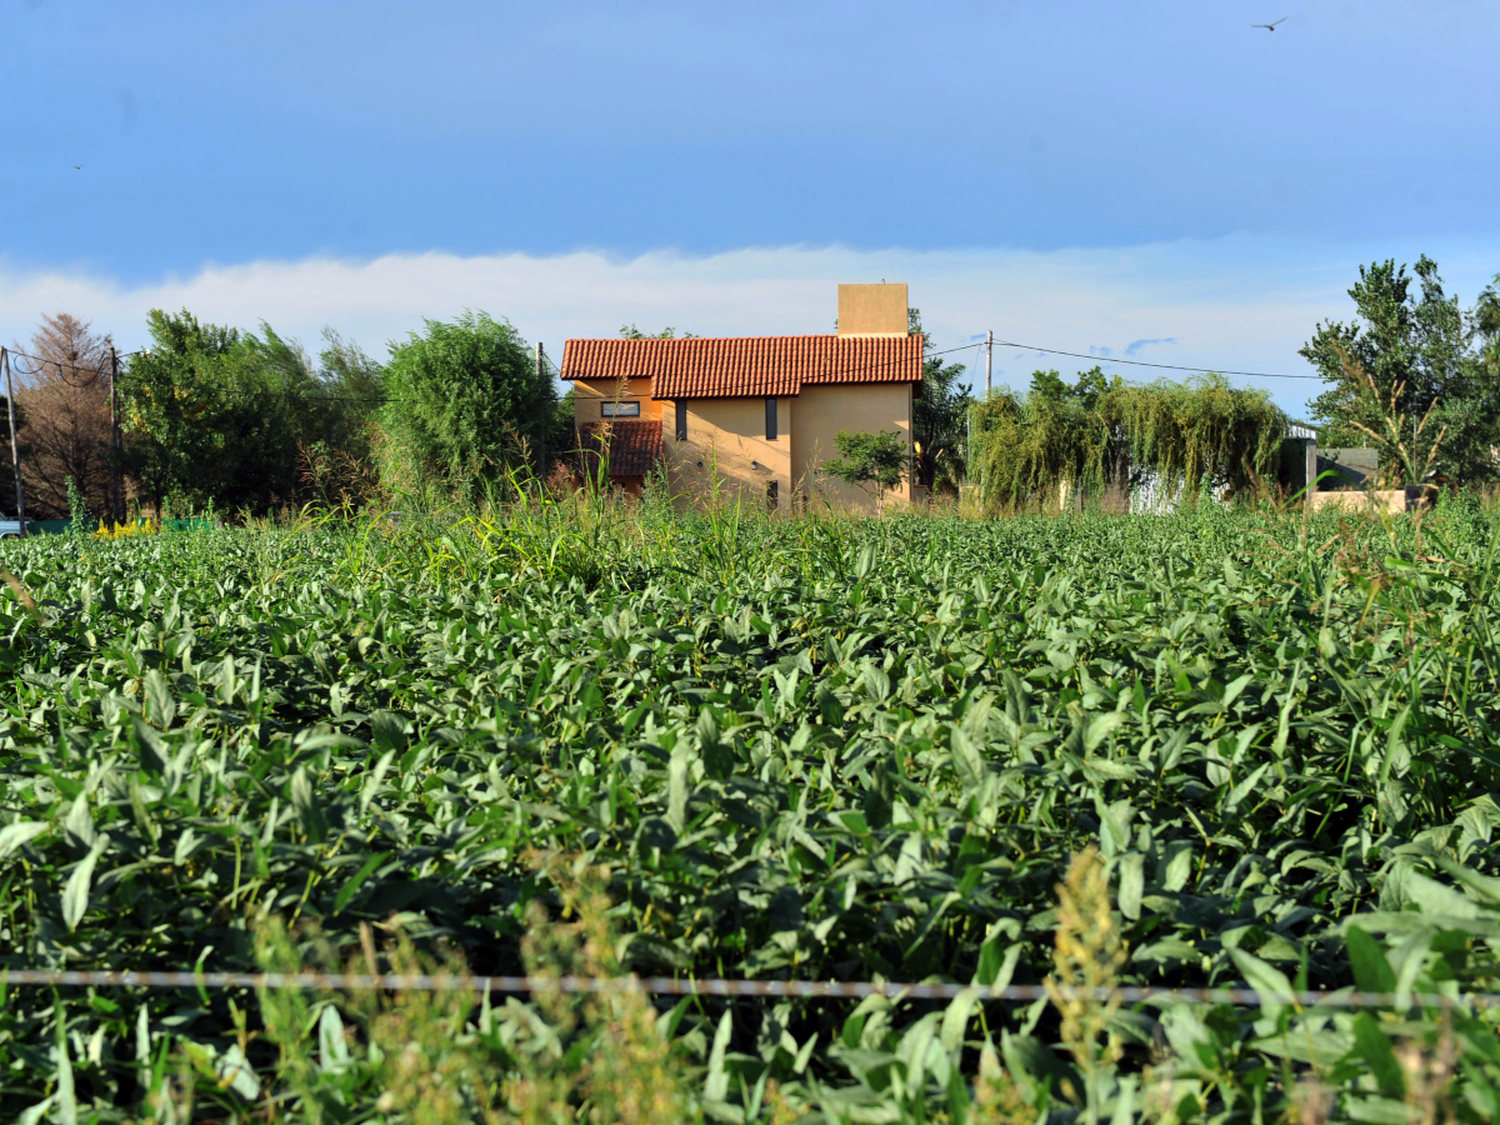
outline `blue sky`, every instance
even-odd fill
[[[942,345],[993,327],[1004,338],[1119,356],[1138,339],[1137,358],[1306,374],[1294,351],[1321,317],[1347,315],[1346,288],[1362,260],[1432,253],[1466,302],[1500,267],[1500,114],[1500,6],[1469,0],[1220,0],[1140,5],[1085,2],[686,4],[109,3],[0,0],[8,73],[0,103],[0,332],[23,341],[36,317],[63,302],[131,346],[150,301],[178,299],[247,326],[262,317],[306,335],[331,322],[379,353],[386,338],[472,305],[506,317],[556,350],[565,335],[611,333],[624,320],[733,333],[828,330],[834,281],[904,279]],[[1022,382],[1033,357],[1005,355],[1005,377]],[[1308,388],[1287,382],[1276,397],[1295,409]],[[1287,16],[1274,34],[1249,25]]]

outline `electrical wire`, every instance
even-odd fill
[[[88,368],[81,365],[43,359],[5,349],[12,360],[12,364],[16,374],[24,378],[46,373],[48,368],[56,368],[59,378],[66,385],[75,389],[85,389],[98,383],[105,373],[105,362],[96,368]],[[88,371],[89,377],[81,381],[74,381],[65,372],[70,369],[74,371]],[[31,360],[36,363],[36,367],[29,367],[23,363],[14,362],[18,356]]]
[[[78,364],[68,363],[22,351],[12,347],[6,347],[2,350],[12,357],[19,357],[42,365],[88,372],[94,377],[103,373],[103,359],[99,368],[93,368]],[[116,359],[123,360],[136,355],[146,354],[147,349],[141,348],[129,352],[117,353]],[[38,369],[27,369],[23,374],[38,374]]]
[[[996,339],[996,346],[1014,347],[1033,352],[1093,360],[1097,364],[1125,364],[1135,366],[1200,373],[1213,372],[1220,374],[1257,378],[1272,378],[1323,381],[1322,375],[1294,374],[1236,370],[1213,367],[1176,365],[1107,357],[1052,348],[1039,347],[1012,341]]]

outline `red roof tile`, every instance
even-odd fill
[[[660,420],[613,420],[587,423],[580,426],[580,438],[586,468],[591,472],[596,468],[600,455],[607,452],[610,477],[643,476],[652,471],[662,456],[662,429]]]
[[[598,379],[651,378],[652,394],[655,399],[786,396],[799,394],[803,384],[921,382],[922,336],[850,337],[819,335],[797,336],[654,340],[575,339],[566,341],[561,372],[564,379]]]

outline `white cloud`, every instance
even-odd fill
[[[448,319],[471,307],[509,318],[530,341],[540,339],[555,357],[568,336],[611,335],[625,322],[653,332],[665,325],[709,335],[831,332],[836,314],[836,283],[843,281],[904,281],[938,347],[955,347],[992,328],[998,340],[1073,351],[1120,354],[1143,341],[1171,338],[1176,344],[1159,358],[1184,365],[1309,374],[1296,351],[1321,318],[1348,316],[1347,288],[1360,262],[1391,255],[1414,261],[1412,252],[1239,239],[1037,252],[1003,250],[920,251],[793,247],[738,250],[700,258],[659,251],[628,260],[588,251],[542,258],[513,253],[464,258],[442,253],[390,255],[367,261],[326,259],[206,266],[190,277],[129,284],[79,271],[0,271],[0,340],[25,342],[41,314],[67,310],[112,333],[123,350],[143,345],[146,310],[187,308],[203,319],[253,328],[260,320],[313,346],[325,324],[383,357],[385,342],[420,328],[424,317]],[[1471,244],[1442,263],[1451,287],[1469,302],[1500,256]],[[1037,365],[1072,371],[1093,362],[996,347],[995,382],[1024,385]],[[1296,412],[1317,383],[1266,380],[1284,406]],[[982,350],[955,355],[978,361],[972,369],[982,381]],[[1120,367],[1126,377],[1151,378],[1153,369]]]

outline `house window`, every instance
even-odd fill
[[[766,504],[768,512],[774,512],[779,506],[779,482],[774,480],[767,482],[766,491]]]
[[[606,418],[617,417],[639,417],[641,413],[641,405],[639,401],[624,401],[620,402],[603,402],[602,407],[602,416]]]
[[[776,440],[778,435],[777,430],[777,400],[773,397],[767,397],[765,401],[766,427],[766,440]]]
[[[687,441],[687,402],[679,400],[674,403],[675,415],[675,429],[676,441]]]

